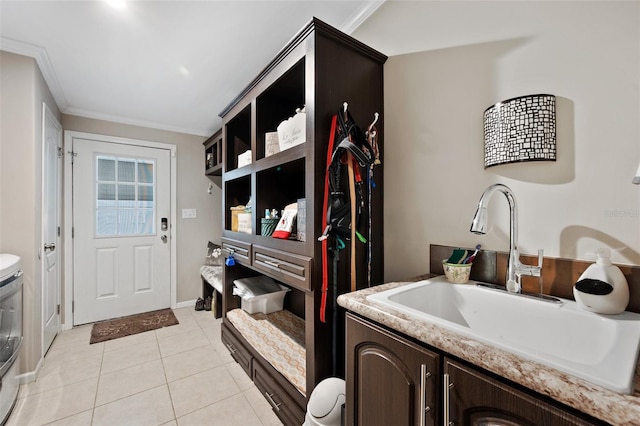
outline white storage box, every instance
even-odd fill
[[[251,150],[248,150],[243,153],[239,155],[238,156],[237,158],[238,168],[251,164],[252,160],[252,155]]]
[[[299,110],[299,108],[294,116],[280,123],[280,124],[277,128],[279,147],[281,151],[306,142],[306,116],[305,109]]]
[[[265,157],[268,157],[272,155],[280,152],[280,148],[279,144],[278,133],[276,132],[266,132],[265,135]]]
[[[280,285],[281,289],[282,290],[251,297],[242,297],[241,304],[242,309],[251,314],[259,312],[267,314],[283,310],[284,299],[286,294],[290,289],[284,286]]]
[[[250,234],[252,233],[251,218],[251,213],[238,213],[237,218],[237,231],[245,233]]]

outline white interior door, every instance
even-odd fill
[[[43,179],[42,186],[43,190],[42,231],[42,275],[43,279],[42,290],[42,317],[43,321],[42,338],[42,356],[46,353],[60,329],[60,280],[61,276],[60,257],[61,248],[60,241],[60,213],[61,185],[62,129],[60,124],[44,102],[43,104]]]
[[[73,139],[73,175],[74,271],[74,302],[73,321],[76,325],[170,307],[171,284],[170,239],[170,150],[85,139]]]

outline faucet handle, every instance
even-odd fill
[[[543,265],[543,249],[538,249],[538,264],[537,266],[541,269]]]
[[[539,294],[543,294],[544,290],[543,277],[542,273],[543,259],[543,249],[538,249],[538,267],[539,273],[538,277],[539,285]]]

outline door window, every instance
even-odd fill
[[[96,176],[95,233],[96,237],[105,237],[151,235],[155,234],[155,217],[156,213],[155,198],[156,193],[155,178],[155,163],[154,159],[126,158],[102,155],[98,154],[96,158]]]

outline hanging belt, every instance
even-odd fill
[[[356,274],[356,235],[357,221],[356,204],[355,181],[354,164],[355,160],[350,151],[347,154],[347,161],[349,184],[349,191],[351,210],[351,241],[350,284],[351,282],[350,288],[352,292],[356,290],[357,285]]]
[[[330,135],[327,153],[327,159],[325,179],[325,187],[323,203],[323,222],[327,227],[329,224],[327,215],[329,194],[329,167],[331,164],[333,152],[335,136],[337,128],[337,117],[335,114],[332,118]],[[322,278],[320,314],[320,319],[322,323],[326,323],[326,319],[325,315],[328,285],[328,239],[326,237],[321,239],[322,247]]]

